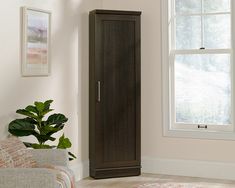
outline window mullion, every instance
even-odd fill
[[[235,74],[234,56],[234,35],[231,34],[234,32],[234,26],[235,28],[234,21],[234,13],[235,9],[234,4],[235,6],[234,1],[230,1],[230,13],[231,11],[230,17],[231,31],[230,29],[231,41],[230,45],[231,49],[231,55],[230,59],[231,65],[231,84],[232,82],[231,89],[232,93],[231,94],[231,102],[232,106],[231,111],[231,118],[233,126],[233,131],[235,131],[235,125],[234,127],[235,119],[235,89],[234,85],[235,81],[235,77],[234,72]]]
[[[171,45],[171,49],[176,49],[176,28],[175,30],[176,26],[176,19],[175,14],[176,16],[175,7],[175,1],[172,1],[171,6],[171,21],[172,19],[171,26],[171,38],[172,40]]]
[[[172,50],[171,52],[175,54],[190,54],[188,55],[193,54],[230,54],[232,53],[232,49],[205,49],[201,50],[197,49],[193,49],[191,50]]]
[[[201,48],[202,48],[206,47],[204,45],[204,16],[202,15],[204,12],[204,5],[203,0],[201,0]]]
[[[231,12],[218,12],[214,13],[181,13],[175,14],[176,18],[178,16],[202,16],[200,15],[207,16],[220,15],[224,15],[231,14]]]
[[[169,57],[170,79],[170,84],[171,82],[169,89],[170,93],[169,98],[170,96],[169,100],[170,99],[169,103],[170,105],[170,109],[169,113],[171,118],[170,119],[170,125],[174,125],[174,124],[176,121],[175,100],[175,83],[174,85],[175,77],[175,64],[174,59],[175,61],[175,56],[176,54],[172,51]]]

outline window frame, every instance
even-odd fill
[[[234,88],[234,64],[233,66],[234,59],[233,52],[234,42],[234,38],[233,34],[235,30],[234,18],[235,8],[235,2],[231,0],[231,49],[205,49],[201,50],[197,49],[187,50],[171,50],[172,46],[171,39],[176,39],[171,35],[175,34],[174,28],[170,27],[172,14],[175,15],[175,13],[168,10],[173,10],[172,7],[172,0],[161,0],[162,20],[162,42],[161,40],[162,46],[162,108],[163,112],[162,116],[163,124],[163,135],[166,136],[178,137],[193,138],[216,139],[224,139],[235,140],[234,123],[234,99],[235,95]],[[228,126],[211,125],[207,125],[207,129],[196,128],[196,124],[179,124],[174,122],[175,117],[174,100],[174,81],[174,58],[176,54],[231,54],[231,85],[231,94],[232,100],[231,98],[232,107],[231,111],[232,115],[231,118],[232,124]],[[223,13],[201,13],[200,15],[218,15]],[[189,15],[197,15],[199,14],[186,14]],[[175,41],[172,43],[175,44]],[[175,46],[172,47],[175,48]],[[174,52],[174,54],[171,53]]]

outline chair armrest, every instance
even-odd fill
[[[33,168],[1,168],[0,171],[0,187],[9,188],[56,188],[56,173],[53,171],[49,169]]]
[[[28,151],[33,155],[33,159],[36,160],[37,163],[40,167],[40,165],[49,164],[63,166],[68,166],[68,155],[67,150],[61,149],[29,149]]]

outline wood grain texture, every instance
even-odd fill
[[[101,9],[97,9],[92,11],[89,13],[94,14],[104,14],[119,15],[135,15],[140,16],[141,14],[141,12],[139,11],[130,11],[114,10],[109,10]]]
[[[90,134],[89,138],[90,144],[90,176],[99,178],[104,177],[116,177],[127,175],[136,175],[140,174],[140,12],[133,12],[132,16],[129,11],[125,15],[123,10],[120,15],[120,11],[116,11],[111,14],[112,11],[104,11],[105,13],[94,11],[90,12],[90,124]],[[100,88],[98,88],[98,81],[100,84]],[[100,102],[98,99],[100,96]]]
[[[104,137],[103,142],[104,162],[121,161],[128,161],[136,159],[136,152],[135,148],[136,140],[135,136],[136,134],[136,115],[135,108],[136,94],[135,79],[135,51],[134,47],[135,43],[134,37],[135,27],[134,22],[124,21],[103,21],[103,33],[104,52],[103,83],[104,83],[103,88],[104,123],[103,128]]]

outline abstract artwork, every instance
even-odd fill
[[[46,76],[50,75],[50,27],[51,13],[47,11],[30,8],[24,7],[23,10],[23,19],[22,24],[23,22],[22,53],[22,76]]]

